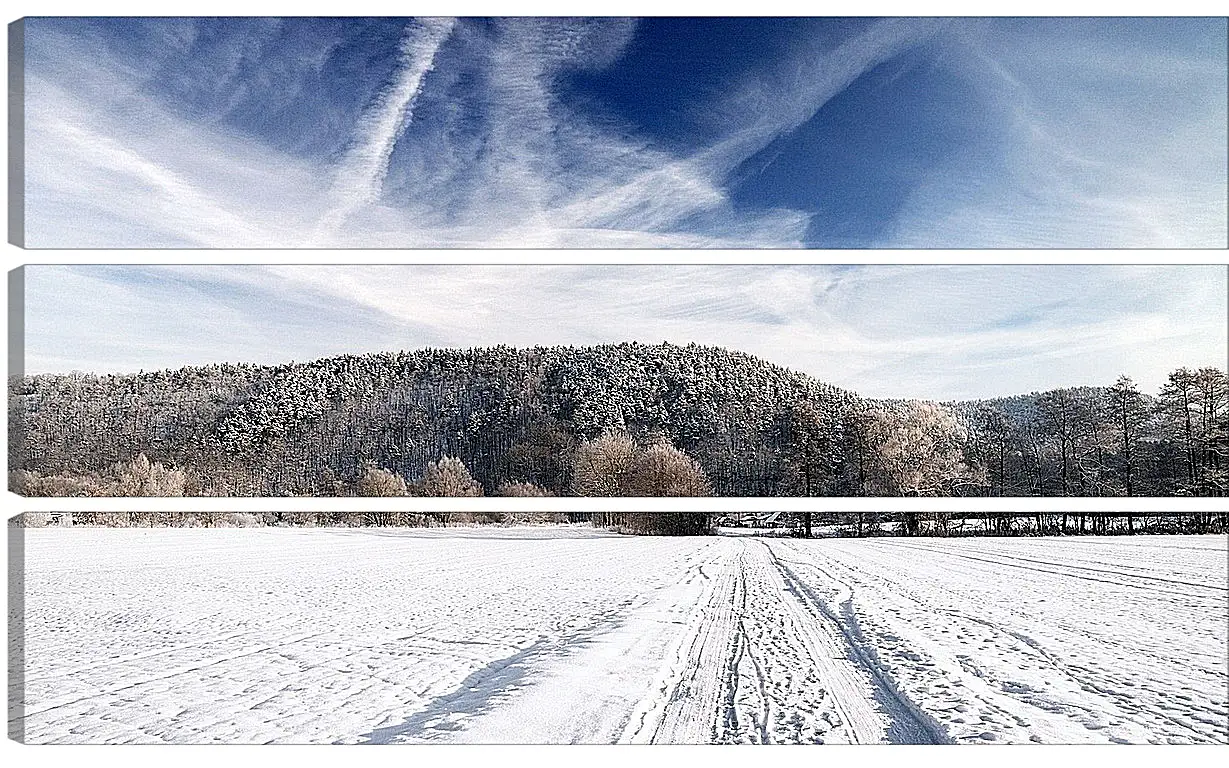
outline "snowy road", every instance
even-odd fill
[[[751,743],[1228,742],[1229,566],[1225,537],[821,540],[621,537],[583,528],[405,530],[219,529],[112,530],[26,530],[26,674],[20,716],[9,724],[29,742],[562,742]]]

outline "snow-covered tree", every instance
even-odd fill
[[[483,495],[483,489],[472,477],[464,463],[459,458],[446,456],[428,466],[422,478],[414,487],[415,495],[422,496],[449,497],[477,497]]]
[[[708,496],[712,494],[711,486],[702,468],[697,461],[668,443],[656,442],[645,449],[637,452],[632,461],[624,483],[620,487],[621,495],[658,497],[683,497]]]
[[[965,432],[949,410],[935,403],[922,402],[908,404],[895,411],[882,410],[874,413],[868,424],[868,443],[875,448],[871,454],[870,489],[877,495],[904,496],[934,496],[957,495],[964,487],[978,483],[977,473],[964,460]]]
[[[394,497],[407,495],[407,484],[403,478],[394,473],[379,467],[369,462],[364,468],[355,487],[355,491],[358,496],[371,497]]]
[[[815,496],[831,495],[835,489],[844,461],[841,443],[843,430],[839,419],[806,400],[795,403],[788,408],[784,418],[782,448],[786,472],[785,483],[790,495]]]

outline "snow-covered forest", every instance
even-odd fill
[[[10,400],[10,488],[25,495],[164,496],[189,495],[518,496],[1013,496],[1224,495],[1229,487],[1229,380],[1219,368],[1177,369],[1159,392],[1142,392],[1126,375],[1101,387],[1078,387],[977,402],[876,401],[739,352],[703,346],[625,344],[587,347],[439,349],[339,357],[273,366],[223,364],[126,375],[36,375],[12,381]]]

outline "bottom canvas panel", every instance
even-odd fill
[[[485,515],[385,513],[106,513],[25,514],[10,522],[9,736],[25,743],[880,743],[1229,743],[1229,554],[1225,529],[1229,514],[1106,515],[1080,514],[999,515],[830,513]]]

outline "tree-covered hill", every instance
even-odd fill
[[[1224,374],[1209,368],[1190,373],[1185,414],[1195,414],[1193,431],[1171,396],[1140,397],[1145,418],[1131,404],[1127,427],[1114,427],[1113,387],[1073,389],[980,403],[878,402],[740,352],[697,345],[625,343],[587,347],[443,349],[347,356],[273,366],[223,364],[126,375],[37,375],[12,381],[10,391],[10,466],[15,490],[31,493],[168,493],[235,495],[349,494],[369,488],[443,494],[453,485],[422,485],[446,457],[459,459],[476,492],[609,493],[714,493],[722,495],[1124,494],[1126,466],[1135,474],[1132,493],[1224,493],[1226,403]],[[628,473],[637,460],[655,480],[605,483],[593,472]],[[164,469],[178,473],[164,490],[143,475]],[[682,470],[703,476],[683,484],[666,478]],[[98,478],[98,482],[58,484],[52,478]],[[372,471],[388,472],[394,480],[375,482]]]

